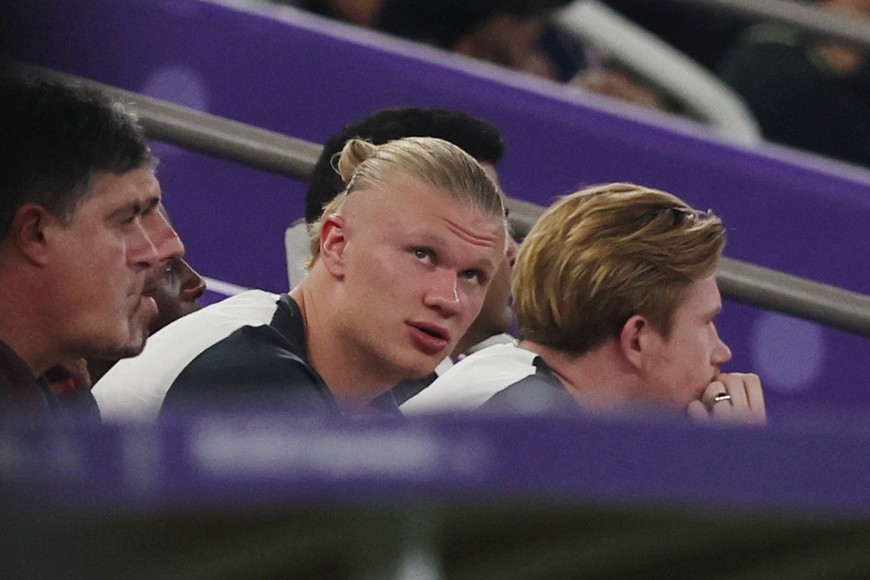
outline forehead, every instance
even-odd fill
[[[129,171],[123,174],[107,173],[101,173],[96,176],[91,184],[91,194],[83,205],[91,204],[109,208],[117,207],[133,203],[145,205],[161,199],[161,189],[153,169],[143,168]]]
[[[678,317],[682,315],[691,316],[711,316],[717,313],[721,309],[722,305],[720,293],[715,278],[715,274],[713,274],[690,284],[683,301],[678,308],[677,313]]]
[[[414,232],[434,234],[449,232],[473,244],[487,246],[502,243],[504,238],[504,223],[502,218],[472,209],[470,204],[452,198],[446,193],[435,187],[412,178],[403,176],[385,181],[382,187],[356,191],[348,197],[343,212],[350,222],[355,222],[357,228],[373,232],[389,233]]]

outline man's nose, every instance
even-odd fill
[[[719,366],[729,361],[732,357],[732,353],[729,347],[717,335],[716,339],[717,343],[713,352],[713,364]]]
[[[167,264],[171,260],[181,258],[185,252],[185,248],[178,235],[163,215],[158,212],[153,213],[141,219],[138,225],[138,240],[132,243],[130,249],[129,262],[142,265],[151,268]]]
[[[436,275],[432,277],[431,283],[425,295],[425,301],[428,306],[441,310],[447,315],[452,315],[458,312],[460,305],[459,283],[457,273],[446,269],[438,271]]]

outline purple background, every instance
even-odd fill
[[[459,108],[497,124],[503,131],[508,150],[499,172],[508,195],[543,204],[582,185],[608,181],[633,181],[670,191],[702,209],[712,208],[729,226],[728,256],[861,292],[870,292],[870,238],[864,232],[870,216],[870,172],[770,146],[754,150],[729,144],[701,125],[599,100],[568,87],[559,86],[275,6],[230,7],[197,0],[67,0],[35,0],[7,8],[6,51],[12,56],[283,133],[321,143],[344,124],[375,109],[394,104]],[[188,248],[189,261],[205,275],[244,286],[283,291],[286,286],[283,228],[303,213],[304,184],[158,144],[166,204]],[[763,374],[771,412],[786,409],[788,402],[870,406],[865,380],[870,343],[864,338],[769,313],[728,300],[718,326],[734,352],[733,370],[753,370]]]

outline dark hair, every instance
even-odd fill
[[[133,115],[100,91],[76,85],[27,79],[11,76],[0,76],[0,236],[6,236],[17,208],[25,203],[35,202],[65,220],[69,220],[81,202],[89,195],[88,185],[95,172],[121,173],[156,164],[149,150],[142,130]]]
[[[460,112],[440,109],[408,108],[388,108],[371,114],[347,126],[341,131],[331,137],[325,145],[313,171],[306,197],[306,221],[310,224],[319,218],[325,205],[345,189],[345,184],[333,166],[332,160],[335,155],[341,152],[346,142],[353,138],[360,138],[378,145],[406,137],[436,137],[456,145],[478,161],[495,164],[502,158],[504,146],[498,129],[491,124]]]

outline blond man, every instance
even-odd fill
[[[150,343],[141,357],[116,365],[93,389],[104,418],[155,418],[163,408],[222,404],[258,406],[298,413],[352,414],[371,411],[371,404],[399,381],[425,376],[452,351],[478,314],[492,279],[505,257],[506,239],[503,204],[496,184],[474,159],[449,142],[431,138],[406,138],[378,146],[356,139],[347,142],[335,166],[347,185],[315,225],[310,272],[289,294],[277,295],[252,290],[189,315],[165,327]],[[386,400],[379,410],[396,411],[395,403]]]
[[[765,422],[765,409],[760,380],[755,374],[723,373],[720,367],[731,358],[731,352],[718,335],[714,321],[722,306],[714,274],[725,243],[725,230],[719,217],[695,210],[671,194],[627,183],[617,183],[588,188],[559,199],[541,217],[522,244],[514,269],[512,287],[520,344],[494,346],[466,358],[402,408],[411,413],[475,408],[531,410],[581,407],[592,412],[640,406],[666,407],[684,411],[700,421],[717,418],[749,422]]]

